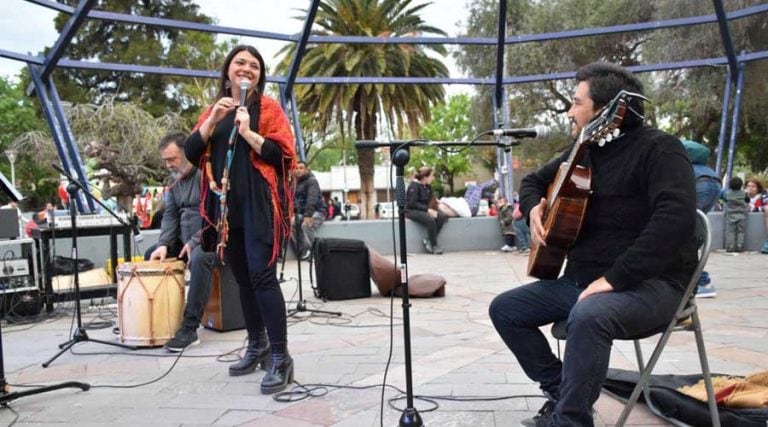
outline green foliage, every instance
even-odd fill
[[[434,141],[469,141],[477,132],[470,119],[469,111],[471,106],[471,99],[464,94],[451,97],[448,103],[436,106],[432,111],[432,121],[421,130],[423,138]],[[409,166],[416,170],[422,166],[432,166],[436,174],[435,185],[447,186],[450,194],[454,194],[456,190],[454,180],[458,175],[470,171],[475,155],[475,148],[463,148],[453,147],[449,149],[437,149],[433,147],[413,147]]]
[[[378,124],[381,119],[385,119],[391,132],[400,136],[419,133],[421,121],[429,121],[431,107],[443,100],[444,91],[441,85],[391,85],[369,84],[319,85],[298,85],[295,90],[299,107],[302,111],[311,112],[310,131],[325,133],[334,125],[344,140],[352,136],[357,140],[376,139],[380,130]],[[427,49],[444,56],[446,49],[440,45],[362,45],[353,43],[308,45],[299,70],[300,76],[373,77],[408,76],[413,77],[445,77],[449,74],[443,63],[427,54]],[[428,3],[416,4],[411,0],[328,0],[320,3],[315,21],[314,35],[353,35],[383,37],[408,36],[426,34],[445,34],[442,30],[426,25],[418,14]],[[373,172],[375,157],[373,149],[362,149],[357,151],[361,180],[363,206],[366,218],[373,215]],[[284,74],[294,58],[296,44],[289,44],[280,53],[284,56],[276,69]]]
[[[5,151],[11,148],[16,149],[17,153],[14,165],[17,188],[31,200],[25,203],[24,208],[28,206],[36,207],[39,198],[36,193],[40,191],[43,196],[49,190],[42,179],[46,176],[41,175],[39,168],[34,168],[28,160],[30,155],[12,144],[15,140],[26,133],[40,131],[46,128],[46,123],[37,114],[32,100],[24,95],[23,91],[24,87],[20,84],[15,84],[4,78],[0,78],[0,130],[0,165],[0,169],[10,181],[11,177],[10,160],[5,156]],[[31,153],[33,157],[39,153]]]
[[[0,152],[8,148],[10,143],[21,134],[35,130],[39,130],[45,127],[45,122],[37,115],[33,105],[33,101],[24,95],[22,86],[8,81],[6,78],[0,77],[0,130]]]
[[[572,71],[592,61],[603,60],[628,66],[724,56],[722,40],[717,23],[659,30],[590,36],[551,41],[508,45],[506,49],[506,75],[517,76]],[[711,2],[668,0],[641,2],[631,0],[507,0],[507,37],[594,27],[599,27],[702,15],[714,14]],[[641,74],[648,96],[654,101],[647,110],[648,124],[661,126],[671,133],[703,142],[714,148],[718,138],[726,71],[724,67],[705,67],[654,73]],[[567,146],[565,112],[569,109],[573,81],[554,81],[506,86],[511,126],[522,126],[532,123],[548,122],[562,130],[544,144],[524,145],[519,150],[524,163],[539,164]],[[746,160],[740,167],[761,170],[768,168],[768,154],[764,142],[768,136],[767,127],[768,89],[765,78],[768,66],[765,61],[747,63],[741,121],[739,125],[738,158]],[[768,34],[765,30],[765,13],[730,21],[729,25],[736,52],[768,49]],[[467,36],[495,36],[497,26],[498,2],[493,0],[476,0],[471,3]],[[462,46],[456,54],[458,65],[471,75],[480,77],[493,75],[494,64],[486,59],[495,55],[491,48],[478,46]],[[481,88],[475,103],[479,112],[489,110],[491,91],[487,88]],[[725,7],[732,10],[763,3],[758,0],[732,0]],[[491,122],[487,114],[473,118],[474,122],[489,127]]]
[[[134,24],[119,23],[108,20],[89,19],[82,25],[66,51],[66,56],[73,59],[113,63],[163,66],[193,69],[216,69],[222,61],[224,47],[216,46],[215,35],[208,33],[186,32],[176,29]],[[54,76],[61,98],[75,104],[84,103],[101,103],[104,99],[113,97],[118,100],[134,102],[157,118],[170,111],[175,111],[192,117],[210,96],[212,81],[190,79],[181,84],[178,77],[139,73],[98,71],[78,69],[56,69]],[[138,2],[131,0],[99,0],[93,9],[122,13],[202,23],[212,23],[211,19],[199,13],[197,4],[190,0],[159,0]],[[68,21],[70,15],[60,14],[55,20],[56,29],[61,31]],[[66,0],[67,4],[74,6],[80,1]]]
[[[169,114],[156,118],[133,103],[116,102],[112,99],[107,99],[101,105],[81,104],[70,108],[65,111],[80,152],[89,174],[106,168],[110,175],[111,186],[103,191],[102,198],[117,197],[123,207],[129,207],[128,200],[140,191],[143,184],[162,181],[166,174],[157,149],[157,143],[165,133],[187,131],[187,124],[180,116]],[[57,176],[50,167],[51,162],[58,162],[54,143],[47,130],[43,132],[29,132],[16,139],[13,144],[20,153],[20,158],[30,166],[28,171],[37,182],[55,182]]]

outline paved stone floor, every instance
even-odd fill
[[[312,398],[285,403],[259,393],[260,373],[239,377],[228,377],[227,367],[243,344],[244,331],[221,333],[200,329],[201,344],[190,349],[179,358],[160,349],[129,351],[93,342],[81,343],[44,369],[40,364],[55,354],[58,344],[70,338],[73,304],[59,303],[53,315],[31,324],[2,324],[6,376],[14,391],[26,390],[19,386],[81,380],[93,386],[88,392],[67,389],[16,399],[0,412],[0,425],[37,426],[165,425],[170,426],[216,425],[221,426],[395,426],[402,412],[385,404],[381,424],[382,383],[386,375],[387,384],[404,389],[405,377],[401,306],[375,293],[371,298],[322,303],[310,293],[305,262],[304,289],[310,308],[342,311],[342,318],[302,315],[290,318],[289,345],[296,364],[296,380],[303,384],[329,384],[325,391],[316,389]],[[438,400],[437,410],[429,402],[417,400],[415,405],[427,426],[517,426],[520,419],[533,415],[543,402],[538,393],[494,332],[487,315],[488,302],[501,291],[526,283],[524,255],[486,251],[449,253],[441,256],[409,255],[410,273],[438,272],[447,278],[446,297],[412,300],[411,321],[414,389],[417,396],[500,397],[496,400]],[[741,375],[768,369],[768,280],[765,275],[767,256],[753,253],[736,256],[713,252],[708,268],[717,288],[718,298],[698,300],[712,371]],[[655,372],[660,373],[696,373],[699,367],[692,333],[675,333]],[[88,332],[91,338],[114,341],[111,322],[116,321],[114,300],[83,300],[85,323],[93,326]],[[604,394],[596,405],[596,425],[613,425],[623,405]],[[631,342],[617,342],[610,361],[613,367],[633,368],[633,352]],[[296,306],[296,263],[287,262],[283,290],[291,308]],[[640,404],[631,415],[628,426],[666,425]],[[390,330],[389,312],[394,311],[394,330]],[[651,339],[643,341],[649,352],[655,341]],[[399,393],[387,389],[385,400]],[[391,365],[385,370],[391,353]]]

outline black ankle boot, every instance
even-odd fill
[[[263,379],[261,383],[261,394],[272,394],[284,390],[293,380],[294,367],[292,359],[287,351],[284,353],[272,353],[272,366]]]
[[[229,376],[236,376],[245,375],[254,372],[258,366],[265,370],[270,370],[272,358],[268,339],[265,333],[260,333],[257,339],[253,340],[249,338],[247,347],[245,353],[240,361],[229,366]]]

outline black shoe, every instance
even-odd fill
[[[163,347],[168,351],[178,353],[192,346],[201,343],[194,329],[182,327]]]
[[[271,368],[271,351],[266,333],[262,333],[256,340],[249,339],[245,354],[240,361],[229,366],[229,376],[239,376],[249,374],[255,371],[258,366],[267,371]]]
[[[309,260],[311,255],[311,252],[308,248],[307,250],[303,252],[300,258],[301,260],[305,261]]]
[[[272,394],[284,390],[293,381],[294,367],[293,360],[287,352],[282,354],[273,353],[272,358],[272,366],[263,379],[260,386],[262,394]]]
[[[435,245],[432,245],[433,254],[443,254],[443,250],[441,248],[438,244],[433,244]]]
[[[530,419],[525,419],[521,421],[521,425],[525,427],[549,427],[554,426],[554,411],[556,402],[552,400],[547,400],[541,408],[537,414],[537,415]]]
[[[433,247],[431,243],[428,239],[424,239],[422,242],[424,246],[427,253],[434,254],[434,252]]]

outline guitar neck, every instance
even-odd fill
[[[561,168],[560,173],[557,173],[556,180],[553,184],[551,194],[548,194],[548,211],[551,211],[551,209],[556,200],[560,197],[560,193],[565,183],[569,181],[577,165],[583,157],[586,145],[582,143],[583,141],[583,131],[582,133],[571,150],[567,160],[561,164]]]

